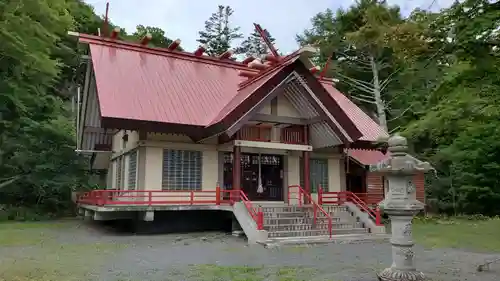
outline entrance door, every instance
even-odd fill
[[[241,156],[241,188],[249,198],[249,200],[256,201],[260,200],[265,201],[283,201],[283,160],[281,155],[274,155],[260,154],[260,160],[261,166],[260,171],[262,186],[262,190],[259,190],[259,155],[255,154],[243,153]],[[224,156],[224,189],[232,189],[232,166],[233,157],[232,153],[226,153]]]
[[[261,173],[262,177],[263,191],[262,195],[268,200],[277,201],[283,201],[283,157],[279,155],[261,155]]]
[[[353,161],[348,161],[347,165],[346,174],[346,190],[358,194],[363,194],[367,191],[366,184],[366,169],[362,166]]]

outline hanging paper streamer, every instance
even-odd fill
[[[259,152],[258,159],[258,183],[257,192],[258,194],[262,194],[264,190],[263,189],[262,183],[261,166],[261,156]]]

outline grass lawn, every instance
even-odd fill
[[[0,281],[94,281],[97,277],[89,270],[105,264],[122,250],[131,245],[106,242],[98,237],[94,239],[80,239],[87,236],[84,230],[76,228],[78,223],[70,222],[16,223],[0,223]],[[500,219],[483,220],[475,221],[463,219],[416,219],[413,234],[416,242],[425,246],[435,248],[457,248],[500,253],[500,240],[498,236],[500,229]],[[312,268],[304,268],[299,265],[291,267],[283,266],[272,266],[252,267],[243,265],[239,266],[223,266],[212,264],[206,265],[195,264],[182,268],[176,269],[165,274],[165,280],[195,280],[200,281],[219,280],[249,281],[264,280],[287,281],[295,281],[310,280],[319,277],[321,273]],[[112,279],[108,281],[138,281],[133,279]],[[287,251],[293,252],[295,248],[291,247]],[[65,235],[65,239],[61,239],[60,233]]]
[[[483,251],[500,253],[500,218],[485,220],[470,220],[462,218],[436,219],[415,219],[414,222],[413,236],[416,243],[433,248],[455,248],[466,249],[476,251]]]
[[[75,231],[75,221],[62,221],[60,222],[37,222],[15,223],[0,223],[0,281],[77,281],[91,280],[87,271],[91,266],[98,265],[99,261],[103,261],[111,254],[124,246],[110,243],[98,243],[71,241],[59,241],[57,232],[64,231]]]
[[[228,266],[206,265],[192,265],[189,269],[187,274],[182,273],[184,278],[189,278],[186,280],[211,281],[220,280],[243,281],[258,281],[265,280],[288,281],[305,281],[310,280],[317,273],[315,269],[298,266],[294,267],[289,266],[283,267],[261,267],[239,266]]]

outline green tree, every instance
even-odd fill
[[[205,30],[199,32],[200,37],[197,41],[207,46],[206,53],[212,56],[219,55],[231,48],[231,43],[236,39],[242,38],[243,36],[239,31],[240,27],[232,27],[229,19],[234,12],[230,6],[219,5],[217,12],[213,13],[209,19],[205,23]]]
[[[165,31],[157,27],[138,25],[135,32],[134,32],[129,40],[133,40],[137,41],[141,39],[147,34],[149,33],[152,37],[151,41],[150,41],[149,45],[156,47],[168,47],[173,41],[173,40],[165,36]],[[179,46],[177,49],[181,51],[184,50]]]
[[[500,144],[497,137],[500,123],[498,92],[500,91],[498,74],[500,63],[497,44],[500,14],[498,3],[490,3],[486,1],[463,1],[441,12],[430,27],[436,35],[444,33],[448,35],[445,41],[438,37],[431,38],[441,46],[436,56],[440,60],[441,76],[433,81],[425,94],[421,94],[418,102],[423,104],[424,109],[408,119],[404,127],[406,134],[414,140],[415,151],[420,155],[430,160],[440,172],[438,179],[434,179],[428,190],[433,204],[438,211],[451,212],[481,213],[491,215],[500,213],[500,193],[499,182],[496,175],[500,172],[499,150]],[[400,102],[410,104],[415,103],[415,97],[406,99],[401,97]]]
[[[73,28],[73,19],[68,10],[68,2],[64,0],[38,1],[19,0],[21,1],[1,1],[0,8],[2,15],[0,22],[2,29],[0,33],[0,59],[2,63],[0,67],[0,145],[0,197],[3,204],[9,205],[32,206],[51,212],[59,212],[68,201],[71,190],[81,182],[80,172],[82,167],[80,160],[73,151],[72,124],[64,102],[59,96],[57,86],[63,84],[59,80],[65,65],[60,59],[62,54],[67,54],[67,47],[62,43],[67,31]]]
[[[397,6],[391,7],[387,5],[385,1],[369,0],[361,0],[346,11],[339,9],[335,14],[330,10],[318,14],[312,19],[313,27],[297,37],[301,45],[312,44],[320,47],[320,55],[317,59],[317,63],[324,65],[331,54],[335,54],[332,70],[340,81],[338,87],[348,93],[357,103],[361,103],[370,111],[376,111],[379,124],[388,131],[386,112],[389,108],[385,100],[384,91],[393,80],[394,73],[398,68],[399,61],[395,54],[395,47],[403,44],[400,39],[396,44],[392,38],[398,38],[393,33],[403,29],[409,33],[408,24],[403,21]],[[411,38],[407,41],[417,40],[416,32],[409,34]],[[408,48],[400,48],[404,51]]]
[[[245,54],[248,56],[258,57],[269,52],[269,48],[262,39],[259,33],[255,29],[254,32],[249,35],[241,44],[236,50],[236,53],[241,54]],[[268,33],[267,35],[271,43],[275,43],[275,39]]]
[[[373,101],[374,73],[371,69],[370,57],[379,62],[378,73],[381,84],[381,95],[386,111],[392,120],[388,119],[388,126],[407,135],[412,143],[415,155],[420,159],[430,161],[438,171],[438,177],[428,177],[427,202],[436,211],[450,213],[480,213],[489,215],[500,214],[500,190],[497,175],[500,171],[498,131],[500,127],[499,79],[500,61],[499,50],[500,4],[484,0],[467,0],[435,13],[417,9],[406,19],[399,17],[398,7],[387,7],[383,1],[362,0],[347,10],[329,11],[316,15],[312,21],[314,27],[297,37],[301,44],[314,44],[320,47],[321,53],[316,59],[318,64],[324,64],[330,54],[335,53],[331,73],[341,81],[336,85],[356,101],[367,99],[363,106]]]

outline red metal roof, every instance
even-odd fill
[[[221,110],[216,118],[210,124],[214,124],[220,121],[246,99],[250,97],[254,91],[261,87],[275,75],[282,70],[288,65],[297,59],[290,59],[284,63],[272,68],[265,72],[252,79],[248,83],[244,83],[244,85],[241,85],[237,93],[225,107]]]
[[[258,79],[249,84],[245,84],[245,86],[239,89],[236,94],[226,105],[212,121],[210,125],[214,124],[219,122],[232,111],[240,104],[246,99],[250,97],[252,93],[263,85],[277,73],[282,70],[286,66],[282,66],[277,68],[272,71],[267,73]]]
[[[347,155],[354,159],[361,164],[366,165],[371,165],[376,164],[381,161],[386,159],[389,158],[390,154],[388,151],[385,155],[381,152],[377,150],[357,149],[346,149],[345,152]]]
[[[193,125],[208,125],[234,96],[238,89],[238,84],[244,79],[238,75],[238,70],[230,65],[224,66],[186,60],[158,55],[150,55],[131,50],[111,47],[90,43],[90,47],[98,92],[101,113],[102,117],[108,117]]]
[[[380,137],[385,138],[389,137],[387,133],[373,120],[362,110],[348,98],[334,87],[331,82],[322,82],[322,83],[325,88],[336,101],[348,116],[356,125],[358,129],[364,135],[358,140],[374,142],[379,140]]]
[[[107,118],[130,120],[151,121],[160,123],[190,125],[206,127],[219,122],[268,80],[285,67],[288,63],[284,63],[271,69],[261,72],[257,77],[244,82],[247,78],[238,75],[239,70],[254,71],[241,63],[204,56],[197,57],[189,53],[142,46],[138,44],[115,41],[95,36],[80,34],[80,41],[89,44],[96,83],[101,116]],[[387,135],[374,121],[346,97],[335,89],[331,82],[322,80],[322,85],[363,135],[361,140],[374,141],[380,136]],[[285,62],[293,61],[300,54],[296,52],[284,58]]]

